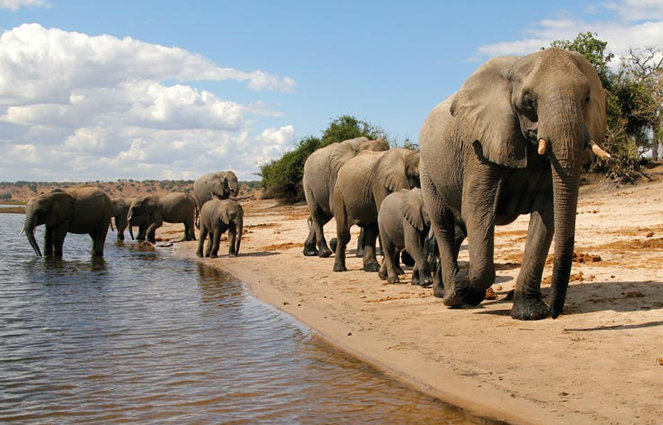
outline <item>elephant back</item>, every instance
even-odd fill
[[[69,232],[81,234],[90,232],[102,226],[109,227],[112,210],[112,202],[109,196],[99,188],[90,186],[67,189],[65,192],[73,198],[74,210],[69,229]]]

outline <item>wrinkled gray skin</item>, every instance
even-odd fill
[[[135,198],[114,198],[112,201],[112,216],[114,220],[117,234],[117,241],[124,241],[124,230],[128,227],[132,241],[134,238],[132,227],[137,225],[139,228],[139,233],[136,239],[140,240],[144,240],[149,223],[146,216],[137,217],[133,218],[130,224],[127,219],[129,208],[134,199]]]
[[[363,270],[377,272],[380,267],[375,255],[375,244],[378,233],[378,211],[382,202],[390,193],[419,186],[419,153],[406,149],[396,148],[382,152],[364,151],[348,161],[339,171],[334,191],[332,211],[336,220],[337,234],[337,243],[333,270],[339,272],[347,270],[345,263],[345,250],[350,238],[350,229],[352,225],[359,225],[364,230],[363,251]]]
[[[25,208],[26,213],[24,223],[24,229],[27,239],[37,255],[41,257],[41,252],[34,236],[35,227],[44,224],[46,225],[45,233],[44,254],[48,256],[62,256],[64,239],[67,233],[82,234],[89,234],[92,239],[92,255],[97,256],[103,256],[104,244],[110,222],[111,212],[111,200],[106,193],[95,187],[81,187],[64,190],[56,189],[48,193],[37,196],[29,200]]]
[[[420,138],[422,189],[438,245],[442,272],[442,285],[435,285],[434,294],[443,297],[447,306],[478,305],[495,279],[494,251],[494,226],[512,222],[521,214],[531,213],[525,252],[516,286],[511,317],[524,320],[556,317],[562,312],[571,269],[580,171],[590,140],[602,143],[605,132],[605,92],[593,67],[580,54],[551,48],[522,57],[496,57],[479,67],[458,92],[434,108],[421,129]],[[550,308],[541,300],[540,285],[546,257],[554,234],[555,246]],[[467,235],[470,261],[468,276],[460,275],[457,260],[460,244]],[[549,145],[545,155],[537,155],[537,140],[544,138]],[[460,235],[453,229],[456,223],[461,230]]]
[[[332,252],[327,245],[322,227],[333,217],[332,208],[332,196],[338,172],[347,161],[363,151],[385,151],[389,149],[388,143],[381,139],[371,140],[365,137],[360,137],[337,143],[333,143],[317,150],[308,157],[304,165],[303,178],[303,188],[310,213],[309,222],[309,233],[305,241],[303,254],[309,256],[329,257]]]
[[[193,195],[196,200],[199,212],[204,203],[214,198],[225,199],[232,197],[236,197],[239,192],[239,184],[238,179],[234,172],[230,171],[221,171],[207,174],[200,177],[194,181],[193,190]]]
[[[183,223],[185,228],[183,240],[195,240],[194,229],[194,222],[197,209],[195,199],[189,194],[182,192],[174,192],[163,195],[157,195],[145,196],[137,198],[131,203],[128,214],[127,219],[130,223],[140,220],[146,220],[149,224],[146,233],[147,241],[155,243],[155,232],[164,222],[175,223]]]
[[[212,199],[204,204],[200,214],[200,233],[196,255],[202,258],[203,254],[203,246],[209,234],[209,240],[204,256],[214,258],[218,256],[221,235],[227,230],[229,233],[229,257],[237,256],[239,252],[243,227],[243,208],[236,200],[228,200]]]
[[[384,255],[383,262],[378,276],[389,283],[399,283],[398,274],[405,274],[398,266],[398,255],[404,248],[414,260],[411,283],[415,285],[429,286],[432,282],[431,269],[424,254],[424,242],[430,228],[430,220],[424,205],[421,189],[415,188],[410,190],[405,189],[392,193],[385,198],[380,207],[378,214],[379,235]]]

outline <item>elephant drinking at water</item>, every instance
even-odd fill
[[[25,208],[26,213],[23,229],[31,246],[37,255],[41,256],[41,252],[34,236],[35,227],[42,224],[46,224],[44,250],[45,255],[62,256],[64,239],[67,233],[82,234],[89,234],[92,239],[92,253],[96,256],[103,256],[105,239],[110,222],[111,212],[111,201],[109,196],[101,190],[95,187],[80,187],[65,190],[55,189],[48,193],[40,195],[30,199]]]
[[[576,214],[581,166],[590,148],[599,156],[608,155],[597,145],[604,139],[606,119],[606,95],[596,70],[581,54],[554,48],[550,48],[522,57],[509,56],[493,58],[478,68],[465,82],[459,91],[434,108],[422,126],[420,140],[422,189],[437,241],[442,271],[442,284],[434,286],[434,294],[443,297],[446,306],[478,305],[495,279],[494,251],[494,226],[512,222],[521,214],[530,214],[529,227],[522,265],[517,279],[511,316],[517,319],[541,319],[551,315],[555,318],[562,312],[572,264]],[[554,235],[555,247],[550,307],[541,300],[540,285],[545,262]],[[460,273],[457,260],[460,243],[467,236],[470,262],[468,275]]]
[[[149,224],[146,232],[147,240],[153,243],[155,242],[155,233],[156,229],[162,226],[163,222],[176,223],[184,223],[184,236],[182,240],[195,240],[194,229],[194,224],[196,212],[196,202],[192,196],[183,192],[173,192],[162,195],[157,195],[145,196],[137,198],[131,203],[127,219],[130,223],[136,220],[146,220]]]

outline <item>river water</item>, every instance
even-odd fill
[[[142,251],[132,242],[117,246],[114,233],[109,232],[103,260],[90,257],[91,240],[87,235],[67,235],[63,260],[35,257],[25,237],[18,234],[24,217],[18,214],[0,214],[0,423],[25,424],[388,424],[479,424],[488,423],[401,384],[336,349],[290,317],[250,296],[244,285],[226,273],[171,256],[166,249]],[[37,230],[38,243],[43,244],[43,226]]]

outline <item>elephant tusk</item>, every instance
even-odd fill
[[[547,149],[548,142],[545,139],[541,138],[538,143],[538,149],[537,151],[539,155],[543,155],[546,153]]]
[[[25,228],[22,228],[19,234],[20,236],[24,235],[25,231]]]
[[[602,159],[610,159],[613,157],[612,156],[598,145],[594,140],[590,140],[589,145],[591,146],[592,152]]]

